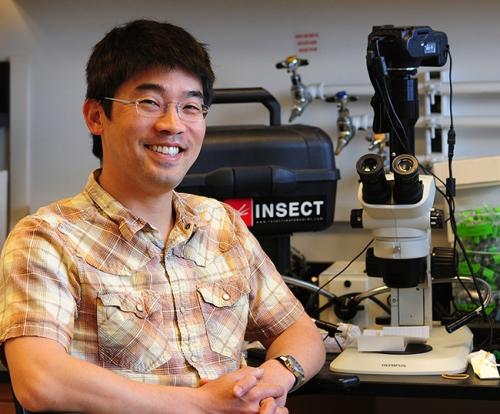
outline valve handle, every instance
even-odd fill
[[[309,61],[307,59],[303,59],[293,55],[292,56],[288,56],[285,60],[279,62],[275,65],[277,69],[282,69],[293,70],[301,66],[305,66],[309,65]]]

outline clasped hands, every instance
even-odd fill
[[[205,398],[201,399],[209,403],[201,408],[207,413],[256,414],[288,414],[288,410],[284,405],[286,401],[286,395],[288,390],[281,385],[266,381],[265,369],[261,368],[245,367],[224,375],[214,380],[201,380],[199,391],[205,394]]]

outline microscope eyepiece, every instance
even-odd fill
[[[379,169],[379,165],[378,160],[374,157],[365,157],[360,164],[360,169],[362,174],[371,174],[375,172]]]
[[[372,204],[385,204],[390,199],[391,191],[390,186],[385,177],[383,158],[379,155],[375,154],[366,154],[359,159],[356,165],[357,172],[363,185],[362,192],[364,202]]]
[[[392,165],[392,170],[394,174],[394,183],[393,196],[395,204],[415,204],[421,200],[423,193],[423,187],[422,183],[419,179],[418,168],[418,161],[414,156],[407,154],[403,154],[394,158]]]
[[[412,174],[417,171],[418,167],[418,161],[412,156],[404,155],[396,157],[393,163],[393,168],[398,170],[399,173],[404,174]]]

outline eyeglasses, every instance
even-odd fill
[[[164,116],[168,109],[169,105],[174,104],[176,109],[177,114],[181,120],[188,122],[195,122],[203,120],[206,116],[209,110],[208,106],[200,103],[192,99],[174,102],[160,102],[156,99],[152,98],[140,98],[136,100],[129,100],[105,97],[103,99],[120,103],[127,105],[134,105],[136,109],[137,114],[144,117],[153,118],[158,118]]]

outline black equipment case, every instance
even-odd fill
[[[238,210],[245,222],[282,273],[287,273],[289,266],[290,235],[294,232],[323,230],[332,224],[334,215],[337,181],[340,177],[339,171],[335,166],[333,145],[329,136],[320,128],[303,125],[280,125],[280,105],[267,90],[260,88],[243,88],[239,89],[215,89],[213,104],[260,102],[270,110],[270,125],[207,126],[206,137],[199,157],[177,189],[178,191],[210,196],[226,202]]]

